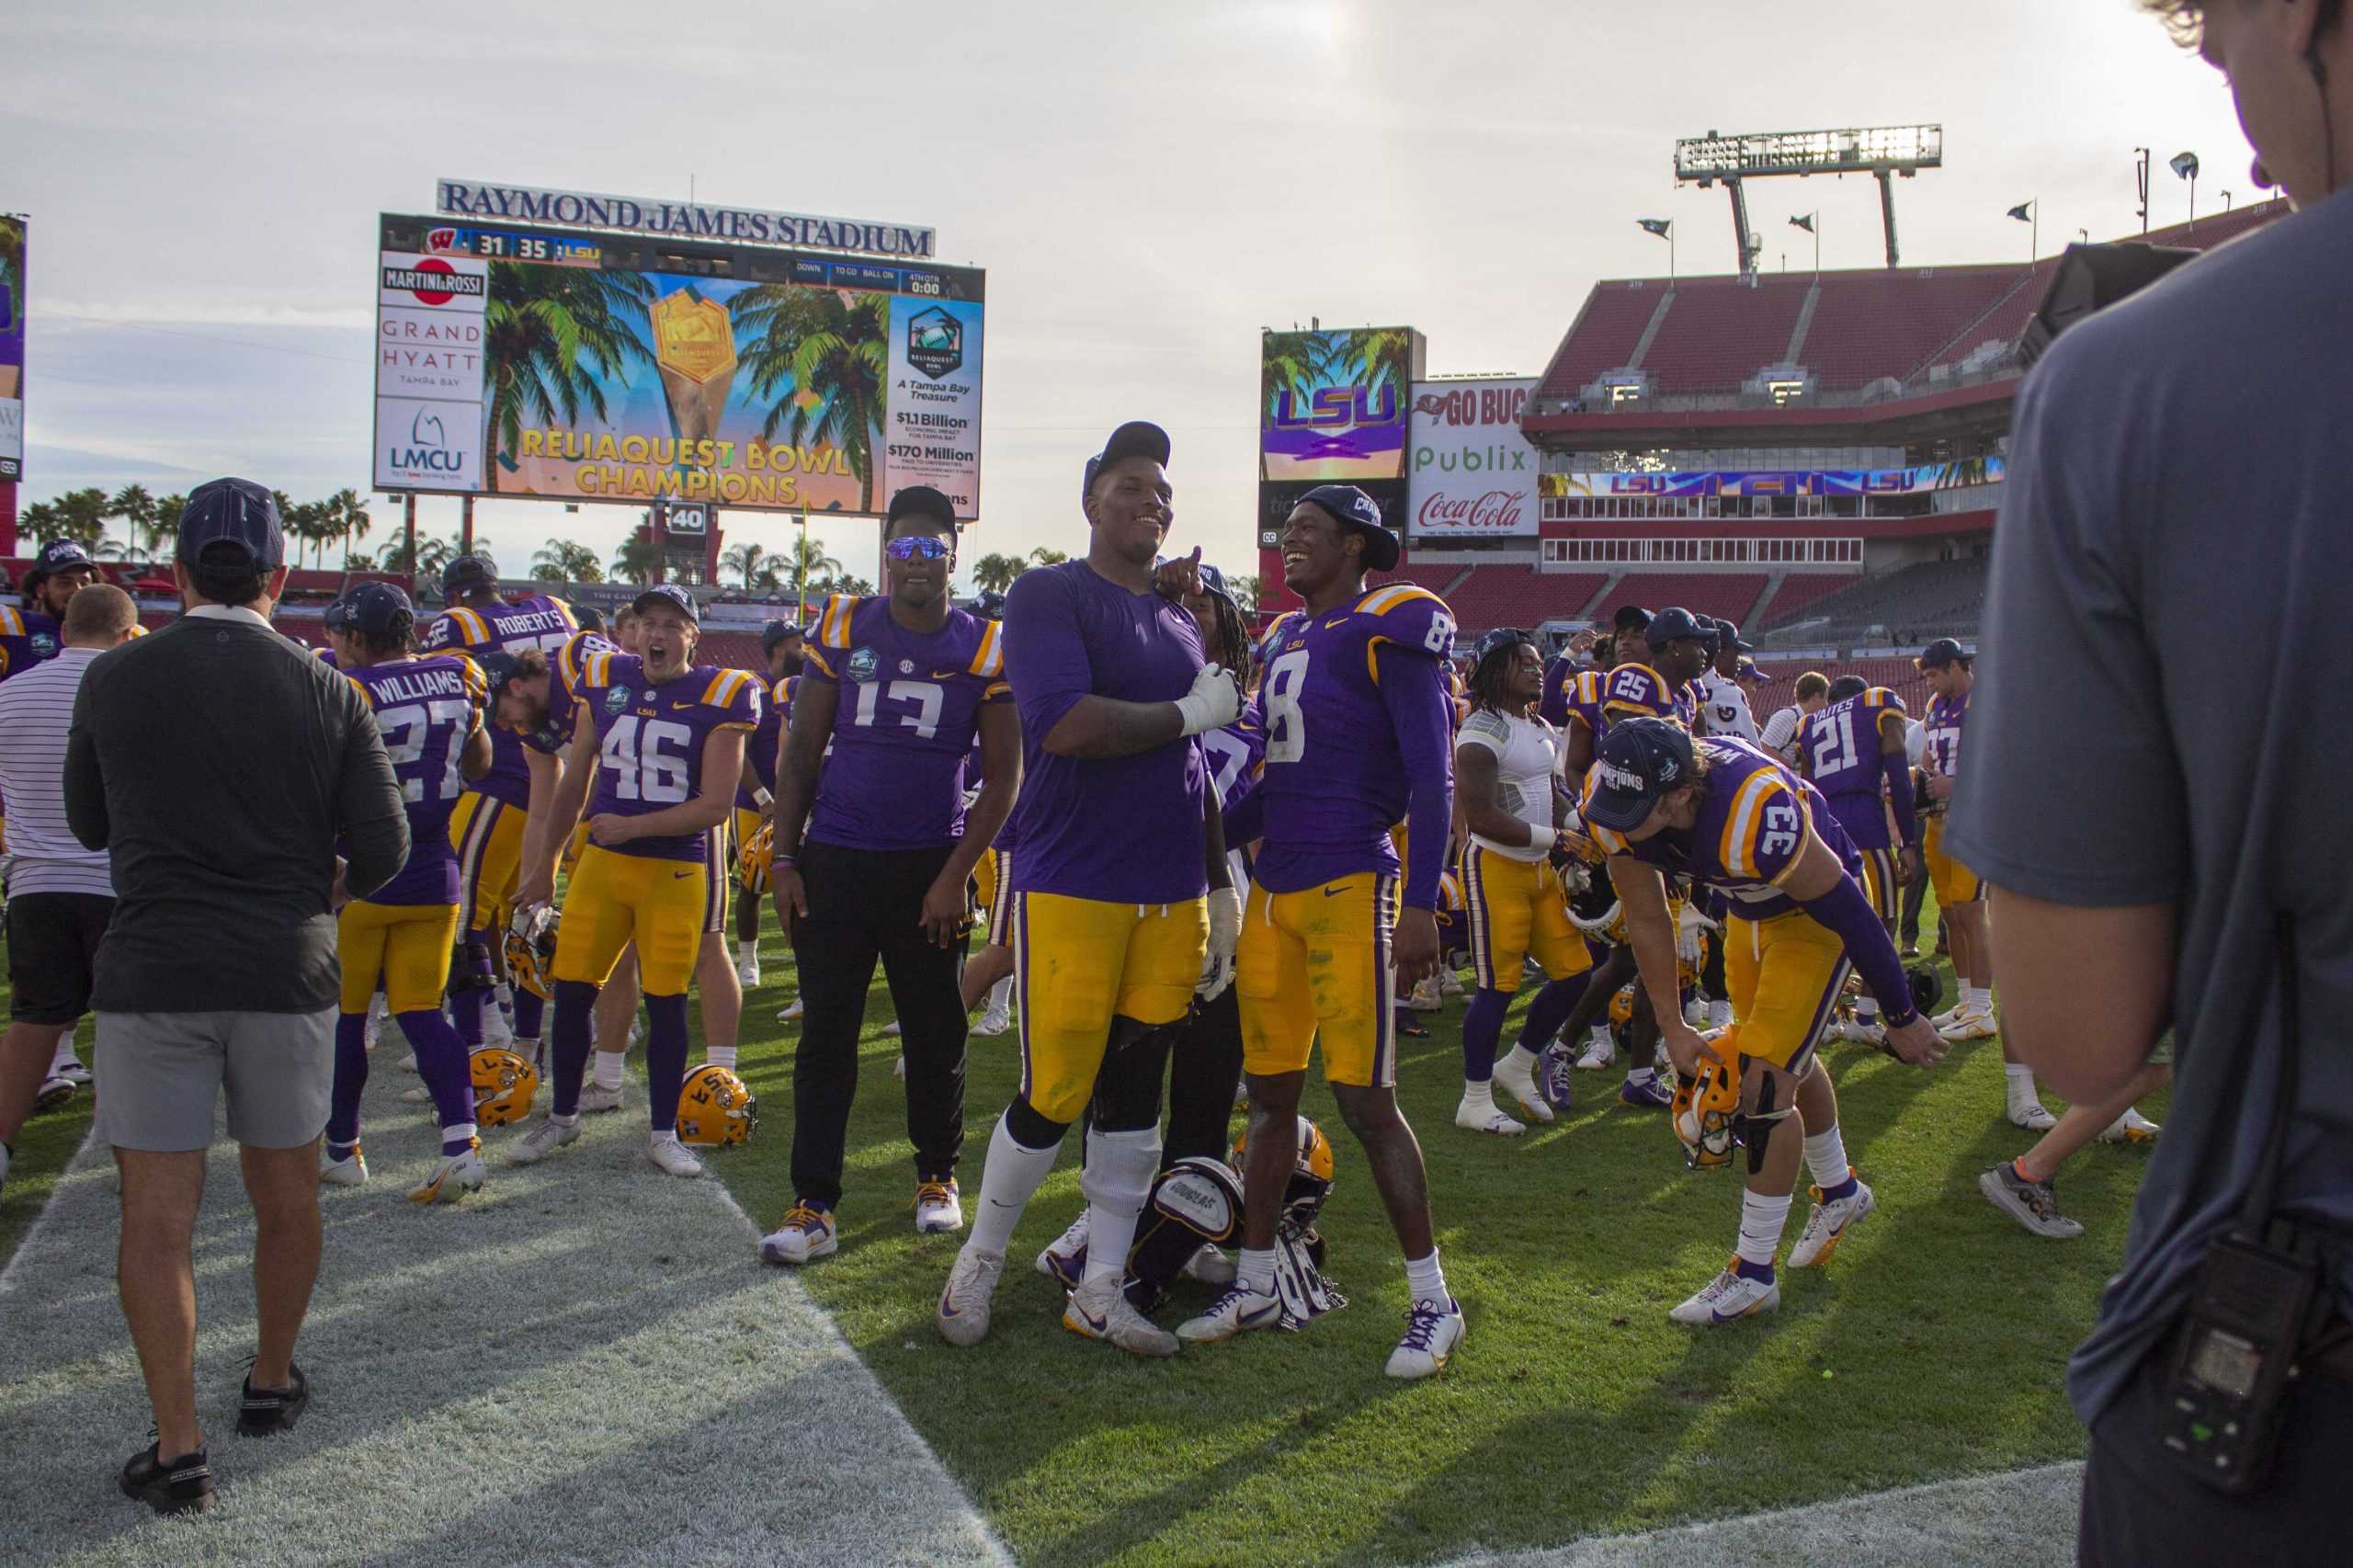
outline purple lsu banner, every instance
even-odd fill
[[[1858,471],[1703,471],[1649,473],[1605,472],[1546,473],[1540,476],[1540,494],[1546,498],[1587,497],[1690,498],[1694,497],[1864,496],[1921,493],[2003,482],[2006,464],[2001,457],[1987,457],[1901,469]]]

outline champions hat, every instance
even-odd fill
[[[478,555],[467,554],[454,558],[444,566],[441,574],[441,588],[445,597],[456,592],[486,586],[495,587],[497,579],[494,568],[489,561]]]
[[[41,545],[26,574],[23,591],[29,596],[49,576],[61,572],[81,569],[96,570],[96,563],[84,547],[76,541],[66,539],[53,539]]]
[[[1211,562],[1203,562],[1197,566],[1198,574],[1205,591],[1223,597],[1238,605],[1238,601],[1221,569]]]
[[[1108,439],[1100,452],[1086,460],[1082,486],[1082,506],[1101,470],[1124,458],[1145,456],[1164,465],[1169,460],[1171,448],[1169,435],[1158,426],[1143,421],[1131,421],[1120,426]]]
[[[1400,556],[1400,546],[1396,536],[1382,526],[1381,509],[1370,495],[1357,486],[1335,483],[1317,486],[1300,497],[1299,505],[1314,504],[1331,515],[1342,527],[1361,534],[1367,540],[1363,559],[1369,569],[1383,571],[1393,569]]]
[[[1916,667],[1922,670],[1944,667],[1957,663],[1967,667],[1972,661],[1972,655],[1964,651],[1956,640],[1949,638],[1940,638],[1928,644],[1916,661]]]
[[[269,572],[283,564],[283,531],[275,499],[267,490],[251,481],[225,477],[201,485],[190,493],[178,522],[176,560],[194,566],[209,545],[237,546],[245,560],[238,562],[227,551],[216,551],[213,563],[225,570],[241,565],[252,571]]]
[[[350,607],[347,598],[340,598],[327,605],[322,614],[323,631],[332,634],[347,633],[350,631],[349,611]]]
[[[931,486],[917,484],[904,487],[892,494],[888,505],[885,522],[886,529],[903,517],[915,517],[938,523],[941,527],[953,534],[957,527],[952,504],[944,494]]]
[[[681,585],[663,584],[646,589],[632,601],[631,607],[632,612],[642,615],[653,608],[665,607],[680,610],[690,620],[699,625],[699,608],[691,594]]]
[[[806,638],[803,630],[794,623],[780,619],[768,620],[763,629],[761,642],[763,653],[772,652],[779,644],[790,640]]]
[[[374,639],[406,638],[415,622],[413,607],[405,593],[393,585],[381,582],[361,583],[352,592],[345,604],[344,630]]]
[[[1600,743],[1590,777],[1592,784],[1582,812],[1586,822],[1620,833],[1632,831],[1646,820],[1661,798],[1693,777],[1694,767],[1691,737],[1678,725],[1660,719],[1624,720],[1611,726]]]
[[[503,652],[490,651],[475,656],[485,676],[488,692],[494,698],[502,693],[506,686],[519,676],[521,666],[516,656]]]
[[[1680,607],[1670,607],[1657,612],[1649,621],[1644,632],[1645,641],[1654,649],[1662,649],[1677,641],[1693,640],[1708,642],[1711,641],[1711,628],[1702,625],[1691,612]]]

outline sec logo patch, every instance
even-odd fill
[[[846,672],[850,681],[861,683],[871,680],[877,673],[880,661],[877,652],[870,647],[859,647],[851,653],[846,665]]]

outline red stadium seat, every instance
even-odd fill
[[[1464,641],[1500,626],[1531,629],[1548,619],[1575,617],[1607,580],[1602,574],[1541,574],[1525,566],[1482,566],[1472,571],[1459,585],[1444,595]]]
[[[1730,618],[1745,627],[1768,579],[1765,574],[1699,573],[1644,573],[1627,575],[1610,593],[1596,612],[1596,619],[1606,622],[1618,608],[1631,603],[1654,612],[1676,605],[1700,615]]]

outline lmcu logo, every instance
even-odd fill
[[[413,415],[410,440],[405,446],[395,443],[387,453],[389,465],[406,473],[419,472],[457,476],[462,472],[463,453],[449,449],[447,429],[438,415],[421,408]]]
[[[1397,389],[1392,384],[1375,390],[1354,387],[1324,387],[1314,392],[1302,409],[1291,391],[1284,390],[1276,393],[1272,423],[1278,428],[1339,428],[1395,424],[1401,419]]]
[[[910,364],[936,381],[962,368],[962,323],[951,313],[935,305],[909,317],[905,354]]]
[[[1426,392],[1415,400],[1414,412],[1428,422],[1456,426],[1508,425],[1517,426],[1522,418],[1528,396],[1527,388],[1463,388],[1438,392]]]
[[[1521,519],[1521,496],[1513,491],[1490,491],[1476,498],[1435,494],[1426,497],[1417,512],[1420,528],[1431,531],[1509,531],[1518,528]]]

